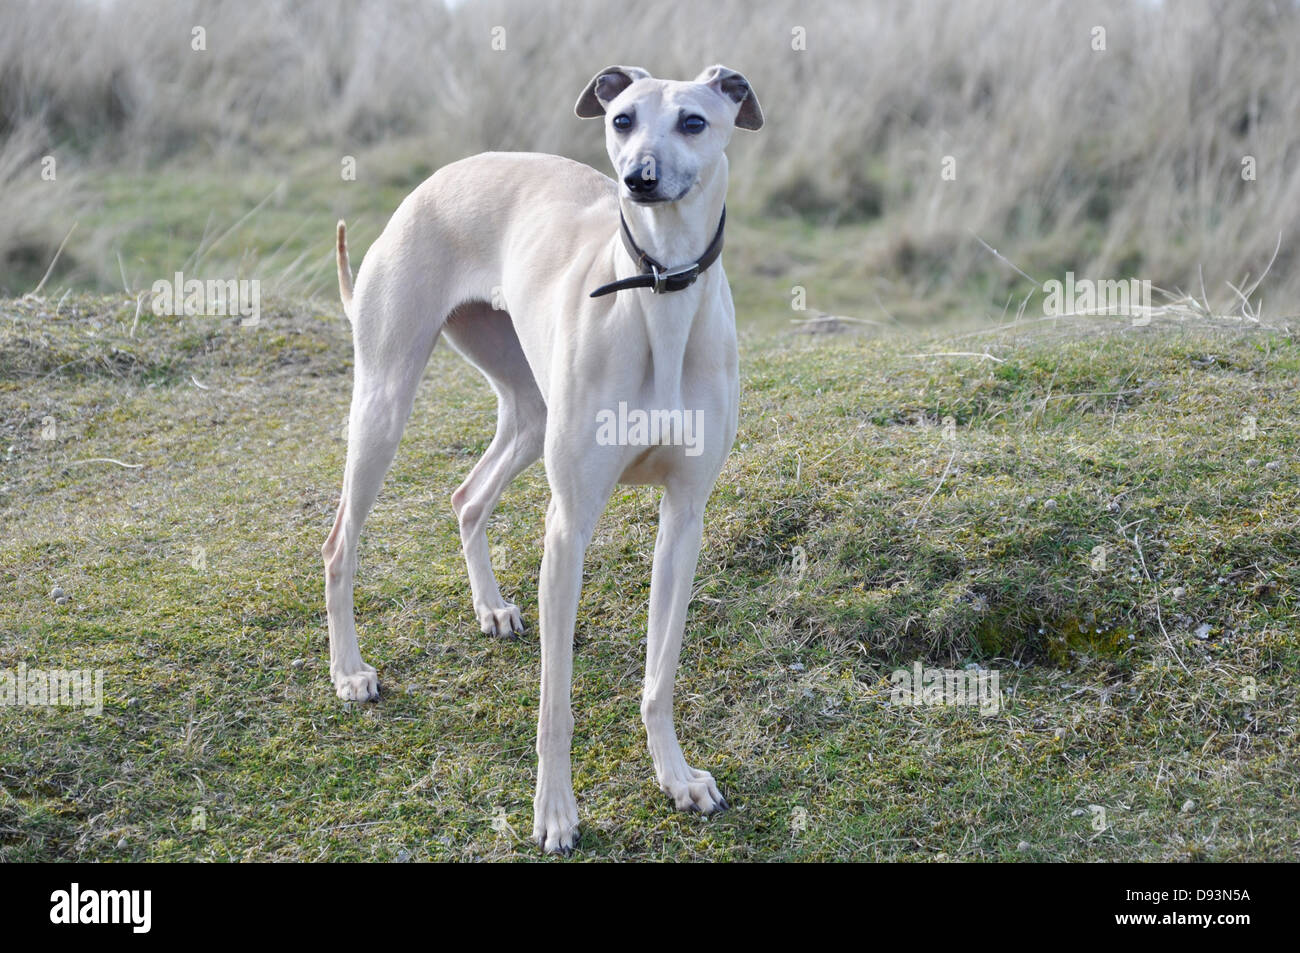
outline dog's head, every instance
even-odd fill
[[[734,128],[757,130],[764,124],[759,102],[744,75],[716,64],[689,82],[658,80],[640,67],[609,66],[594,77],[578,99],[574,110],[580,118],[605,117],[606,147],[624,198],[645,205],[674,202],[684,198],[713,166],[720,162]]]

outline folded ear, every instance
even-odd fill
[[[721,65],[715,65],[708,68],[696,78],[695,82],[706,85],[740,106],[735,120],[735,127],[750,130],[758,130],[763,126],[764,120],[758,100],[746,78],[738,72]]]
[[[575,103],[575,114],[581,118],[595,118],[603,115],[607,104],[611,101],[636,80],[650,78],[650,74],[642,68],[615,65],[608,67],[596,74]]]

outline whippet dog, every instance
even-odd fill
[[[484,633],[505,637],[523,631],[520,610],[502,597],[491,564],[485,526],[507,483],[541,456],[551,491],[538,593],[541,647],[541,677],[534,838],[547,852],[570,853],[578,837],[578,815],[570,767],[572,645],[586,548],[616,483],[655,484],[664,487],[652,573],[642,714],[658,783],[678,809],[712,813],[727,806],[712,776],[685,761],[673,724],[674,678],[701,540],[703,509],[735,438],[738,409],[738,363],[733,301],[720,261],[729,164],[724,153],[734,128],[757,130],[764,123],[759,103],[742,74],[713,65],[691,82],[658,80],[641,68],[612,66],[596,74],[575,103],[578,118],[604,118],[606,146],[617,180],[563,157],[524,153],[486,153],[443,167],[405,199],[365,257],[353,289],[343,221],[336,232],[340,293],[354,333],[355,375],[342,494],[334,525],[323,547],[332,680],[340,699],[369,702],[379,697],[376,671],[360,656],[352,607],[358,535],[393,459],[429,356],[439,335],[484,374],[498,397],[497,433],[482,458],[453,495],[477,619]],[[611,414],[636,415],[698,424],[693,445],[650,437],[644,426],[611,428]]]

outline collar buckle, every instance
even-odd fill
[[[700,266],[697,262],[673,270],[661,271],[655,266],[651,264],[651,272],[655,283],[651,286],[652,293],[661,294],[682,290],[693,284],[700,275]]]
[[[673,269],[665,268],[636,245],[620,208],[620,232],[623,244],[628,254],[641,270],[639,274],[602,285],[590,293],[590,297],[598,297],[633,288],[649,288],[653,294],[664,294],[683,290],[691,286],[719,257],[722,251],[726,211],[724,207],[720,215],[717,229],[709,246],[696,262]]]

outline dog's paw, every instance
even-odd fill
[[[345,701],[370,702],[379,700],[379,688],[376,670],[362,661],[360,670],[354,673],[334,673],[332,677],[338,697]]]
[[[706,771],[693,769],[683,763],[671,776],[659,780],[661,789],[670,799],[677,810],[710,815],[727,809],[728,804],[721,794],[712,775]]]
[[[517,606],[506,602],[496,608],[478,604],[475,608],[482,633],[496,637],[509,637],[523,632],[524,628],[521,615]]]
[[[547,799],[544,804],[541,800],[535,801],[535,818],[533,834],[533,841],[548,853],[553,853],[568,857],[577,846],[580,838],[576,800],[570,791],[566,796],[558,796]]]

